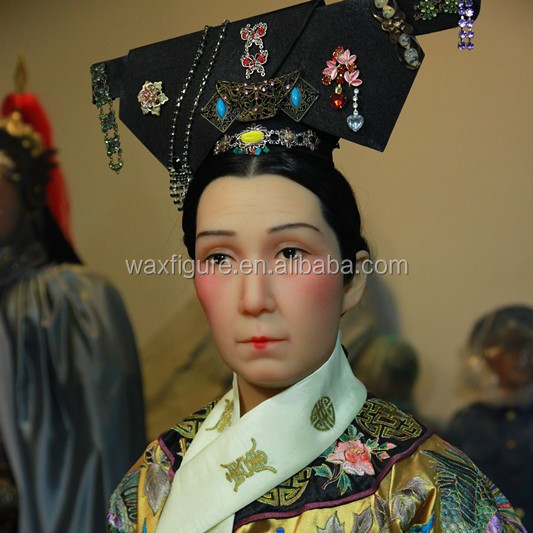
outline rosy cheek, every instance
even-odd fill
[[[302,274],[287,276],[280,276],[278,282],[281,289],[280,294],[287,296],[284,298],[288,305],[292,303],[297,306],[304,306],[303,308],[312,308],[315,314],[324,315],[330,314],[332,310],[338,307],[342,298],[342,274],[311,274],[307,275]]]
[[[223,289],[223,284],[220,276],[214,275],[196,275],[194,278],[194,283],[197,296],[209,320],[217,310],[217,303],[219,307],[221,304]]]

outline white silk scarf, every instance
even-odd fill
[[[342,348],[339,332],[333,354],[319,369],[286,390],[263,402],[241,417],[237,381],[234,375],[234,387],[215,406],[198,431],[174,477],[170,492],[157,527],[157,533],[230,533],[233,529],[235,513],[303,469],[332,444],[347,428],[366,400],[366,388],[353,374]]]

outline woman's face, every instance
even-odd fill
[[[341,262],[340,248],[334,233],[322,216],[319,200],[313,193],[293,181],[277,175],[262,175],[250,178],[225,177],[217,179],[207,186],[200,199],[197,216],[196,258],[203,273],[209,268],[209,274],[197,273],[194,280],[197,294],[204,310],[220,355],[227,365],[249,384],[269,388],[280,388],[292,385],[317,369],[331,354],[335,344],[341,313],[358,303],[363,284],[359,275],[349,286],[343,287],[343,273],[290,273],[289,258],[306,259],[313,265],[322,260],[326,269],[328,257]],[[208,264],[213,258],[219,265]],[[241,267],[244,271],[233,272]]]

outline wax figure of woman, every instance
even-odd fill
[[[353,375],[338,335],[340,316],[358,303],[366,281],[355,266],[369,256],[356,201],[348,183],[335,167],[331,156],[339,137],[383,150],[423,56],[412,32],[434,31],[435,27],[411,26],[405,17],[414,18],[415,4],[384,0],[352,0],[326,5],[317,0],[282,10],[134,50],[124,57],[92,66],[94,100],[99,108],[112,170],[120,170],[123,160],[110,100],[121,97],[121,118],[169,170],[171,196],[183,212],[184,241],[190,256],[198,261],[194,284],[221,357],[234,372],[233,388],[226,395],[181,421],[149,445],[112,495],[108,520],[112,532],[245,532],[524,531],[509,502],[463,453],[452,447],[394,405],[372,396]],[[359,86],[365,72],[364,120],[358,109]],[[314,268],[309,272],[289,267],[304,263]],[[457,17],[452,16],[443,27],[456,24]]]
[[[0,120],[0,445],[0,456],[6,460],[0,483],[0,521],[10,523],[8,531],[94,533],[104,531],[107,499],[128,466],[145,447],[141,381],[136,348],[130,324],[120,296],[108,282],[82,265],[51,211],[58,197],[49,194],[54,164],[53,152],[45,147],[46,131],[41,135],[30,121],[30,117],[41,116],[40,125],[46,118],[33,94],[14,94],[3,103],[6,117]]]
[[[229,154],[212,159],[198,172],[186,198],[183,221],[185,240],[191,256],[199,260],[199,271],[208,271],[209,260],[216,262],[213,273],[195,275],[195,286],[221,356],[235,373],[234,389],[219,401],[195,413],[153,442],[113,495],[109,520],[116,531],[207,531],[214,527],[216,531],[444,531],[455,519],[465,530],[488,526],[491,521],[508,531],[522,531],[509,503],[467,457],[390,403],[368,396],[363,385],[353,376],[337,336],[341,314],[357,303],[365,284],[362,275],[324,274],[224,274],[223,268],[238,269],[243,259],[264,261],[269,270],[298,257],[318,264],[326,259],[360,261],[367,257],[367,247],[360,233],[360,219],[351,188],[327,160],[295,151],[275,150],[258,159]],[[477,497],[463,499],[462,491]]]

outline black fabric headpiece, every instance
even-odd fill
[[[173,167],[175,181],[189,177],[176,177],[186,165],[192,174],[224,135],[246,129],[252,122],[261,123],[272,105],[277,120],[296,131],[312,130],[348,140],[380,151],[384,150],[423,59],[423,53],[414,36],[457,26],[459,15],[442,12],[430,21],[416,20],[416,0],[349,0],[327,5],[321,0],[313,0],[302,4],[213,28],[135,49],[126,56],[92,66],[94,102],[102,108],[114,98],[120,98],[120,118],[172,174]],[[362,84],[357,90],[357,108],[365,123],[358,131],[351,131],[346,119],[354,113],[352,98],[355,87],[343,82],[341,90],[347,101],[341,109],[336,109],[330,100],[336,93],[337,79],[325,86],[323,71],[338,46],[356,56],[355,62]],[[106,107],[100,116],[103,129],[107,134],[108,156],[121,156],[114,118]],[[242,61],[247,51],[257,62],[258,70],[264,69],[264,77],[257,70],[248,75]],[[243,95],[247,91],[254,91],[254,84],[260,99],[259,119],[254,118],[253,94]],[[156,99],[152,111],[142,107],[138,97],[144,85],[148,108]],[[246,28],[255,32],[246,50]],[[478,15],[480,0],[474,0],[474,13]],[[265,105],[261,95],[272,92]],[[180,160],[169,161],[170,153]],[[114,170],[119,170],[121,163],[115,163]],[[385,14],[382,4],[391,9]],[[243,117],[247,122],[238,124]]]

